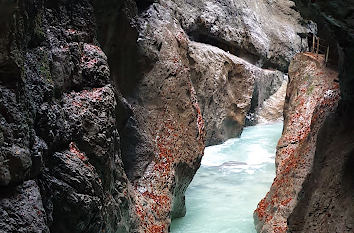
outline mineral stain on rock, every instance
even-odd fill
[[[344,226],[331,228],[335,231],[349,232],[353,229],[351,219],[352,209],[345,208],[338,214],[328,210],[318,219],[312,218],[317,214],[316,203],[327,203],[321,200],[334,199],[328,205],[350,199],[352,175],[350,171],[352,138],[349,128],[353,97],[353,59],[352,6],[346,2],[332,1],[329,8],[323,3],[281,0],[273,1],[231,0],[188,1],[158,0],[59,1],[26,0],[22,1],[0,1],[0,232],[168,232],[172,219],[186,215],[185,192],[199,167],[206,146],[218,144],[241,134],[244,126],[267,120],[278,119],[283,111],[282,102],[273,101],[284,94],[285,73],[289,72],[284,112],[285,120],[284,134],[278,145],[277,176],[269,193],[259,205],[255,215],[258,230],[265,232],[306,231],[319,232],[333,220],[339,221]],[[301,35],[317,32],[316,24],[305,18],[310,18],[318,23],[318,33],[329,40],[339,61],[339,84],[331,79],[335,76],[308,54],[296,54],[307,49],[308,43]],[[330,119],[344,119],[340,133],[333,134],[333,140],[337,142],[342,134],[346,139],[338,154],[338,175],[327,189],[342,190],[343,199],[331,195],[320,196],[316,193],[329,191],[321,184],[337,173],[335,169],[327,169],[320,161],[330,162],[331,153],[336,147],[326,136],[326,132],[334,132]],[[337,109],[340,88],[342,100]],[[246,120],[246,116],[254,116],[255,121]],[[310,202],[309,209],[300,208]],[[314,181],[316,186],[308,188]],[[325,147],[321,141],[328,142]]]
[[[305,53],[296,55],[289,67],[289,81],[284,109],[284,128],[282,136],[279,141],[277,146],[276,165],[276,177],[269,192],[266,196],[259,204],[254,214],[256,227],[259,232],[286,232],[287,228],[287,218],[300,198],[299,194],[303,183],[306,177],[311,171],[313,164],[317,136],[318,132],[328,115],[336,109],[339,99],[339,85],[334,80],[338,74],[327,68],[315,58]]]

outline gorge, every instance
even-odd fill
[[[267,194],[259,199],[259,204],[253,215],[256,230],[261,233],[354,232],[354,181],[353,166],[354,130],[353,126],[354,66],[354,4],[352,0],[333,1],[281,0],[104,0],[0,0],[0,232],[65,232],[152,233],[169,232],[171,222],[186,215],[185,193],[201,163],[205,147],[221,144],[231,138],[239,137],[245,127],[268,121],[276,121],[284,117],[284,130],[278,143],[275,159],[276,176]],[[324,54],[304,53],[309,50],[308,35],[317,35],[330,45],[330,62],[326,67]]]
[[[186,203],[187,211],[186,216],[172,221],[171,229],[171,233],[215,232],[225,233],[229,232],[238,233],[256,233],[253,221],[253,212],[259,201],[269,189],[275,175],[274,159],[276,145],[281,133],[283,125],[280,121],[272,124],[263,124],[245,128],[240,138],[235,139],[231,139],[220,145],[208,147],[206,148],[200,167],[195,176],[186,193]]]

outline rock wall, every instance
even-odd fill
[[[279,71],[272,71],[259,68],[239,58],[216,47],[194,42],[189,43],[189,51],[188,56],[191,66],[191,80],[195,88],[203,117],[205,121],[206,141],[207,146],[221,143],[232,137],[240,136],[242,129],[245,124],[245,117],[252,107],[254,111],[258,110],[263,103],[259,99],[265,100],[278,89],[283,79],[283,74]],[[256,107],[252,104],[257,101]],[[259,100],[259,106],[257,100]]]
[[[335,80],[339,74],[334,71],[325,67],[323,63],[323,56],[321,60],[308,53],[295,55],[295,57],[289,67],[289,83],[287,88],[286,99],[284,109],[284,127],[282,136],[279,141],[277,146],[276,161],[276,176],[270,189],[266,196],[258,205],[254,213],[254,217],[257,231],[262,233],[279,232],[286,232],[288,229],[287,220],[297,204],[303,198],[302,187],[307,177],[312,171],[316,149],[317,135],[328,115],[334,112],[337,106],[339,98],[339,85]]]
[[[294,2],[285,0],[270,1],[264,0],[259,1],[245,0],[237,1],[231,0],[221,1],[217,0],[197,1],[163,1],[176,12],[177,19],[180,21],[182,27],[193,40],[214,45],[223,49],[254,64],[258,64],[266,68],[275,67],[280,70],[286,71],[290,61],[293,56],[304,48],[307,48],[307,41],[300,38],[299,34],[311,30],[315,30],[315,26],[310,22],[304,21],[294,9]]]
[[[267,99],[263,102],[262,107],[259,108],[257,113],[256,114],[256,121],[259,123],[267,123],[273,121],[279,121],[283,120],[283,112],[286,94],[287,84],[288,84],[288,80],[283,80],[281,87],[272,95]]]
[[[6,28],[1,32],[0,85],[1,132],[0,173],[1,194],[0,215],[0,232],[100,232],[104,230],[108,232],[130,232],[129,227],[133,225],[134,218],[129,218],[131,200],[128,190],[128,180],[124,171],[121,157],[118,131],[116,126],[119,113],[117,103],[117,93],[110,81],[110,71],[106,56],[98,46],[95,34],[95,20],[92,7],[89,1],[24,1],[14,2],[14,7],[0,7],[2,11],[6,9],[6,14],[2,15],[1,25]],[[1,1],[2,6],[7,5],[9,1]]]
[[[297,204],[288,219],[288,224],[289,232],[295,233],[306,232],[322,233],[339,232],[348,233],[354,231],[354,210],[353,206],[354,194],[353,195],[354,179],[353,169],[354,161],[353,150],[354,142],[353,137],[354,133],[352,120],[354,115],[352,110],[341,104],[336,112],[331,114],[326,120],[319,132],[317,140],[315,157],[311,174],[308,175],[301,190],[302,197]]]
[[[354,26],[353,22],[353,1],[317,1],[312,3],[301,1],[296,1],[297,7],[304,17],[314,20],[318,23],[320,37],[332,42],[331,49],[330,58],[334,59],[335,63],[330,65],[337,65],[340,72],[339,77],[342,100],[334,113],[330,115],[321,128],[317,140],[315,157],[313,167],[311,172],[307,177],[301,190],[302,198],[298,202],[288,219],[288,226],[289,232],[294,232],[298,233],[303,232],[325,233],[336,232],[354,232],[354,213],[353,202],[354,198],[353,171],[354,162],[353,146],[354,142],[353,133],[353,110],[354,102],[353,93],[354,89],[353,54],[354,45],[353,30]]]
[[[282,118],[283,108],[285,97],[284,87],[286,90],[287,80],[287,76],[279,71],[264,70],[269,75],[261,76],[257,76],[259,77],[255,82],[250,108],[246,116],[245,124],[248,126],[256,125],[257,123],[261,123],[265,121],[274,121],[278,120]],[[274,114],[269,114],[267,115],[265,111],[270,110],[269,107],[273,109]],[[275,104],[275,103],[275,102],[281,101],[279,104]],[[281,93],[276,93],[281,89]],[[280,115],[276,113],[276,112],[280,112]],[[267,104],[267,109],[264,108]],[[274,105],[272,99],[274,98]]]
[[[240,134],[254,94],[255,84],[265,82],[255,90],[267,97],[275,92],[282,75],[279,71],[263,70],[269,67],[285,70],[290,58],[305,45],[298,34],[309,30],[287,0],[275,3],[246,1],[239,6],[232,1],[185,2],[164,0],[158,1],[77,1],[1,1],[0,33],[0,165],[0,232],[167,232],[171,219],[185,215],[184,194],[200,164],[205,145],[215,144]],[[287,24],[279,25],[279,20],[285,20]],[[256,9],[257,14],[246,8]],[[268,17],[256,17],[262,13]],[[274,26],[278,29],[271,32]]]
[[[118,10],[107,9],[97,14],[100,41],[108,55],[112,70],[112,75],[115,86],[120,90],[123,96],[122,107],[127,112],[120,126],[121,145],[124,167],[134,190],[136,212],[139,216],[139,231],[166,231],[171,217],[179,217],[185,215],[184,193],[199,165],[204,146],[218,143],[240,134],[244,125],[245,115],[249,111],[255,83],[264,81],[257,90],[267,98],[276,91],[283,76],[280,72],[264,70],[254,65],[262,66],[262,58],[268,51],[259,54],[260,49],[251,51],[257,59],[250,60],[248,55],[240,59],[233,55],[249,54],[254,42],[250,40],[242,44],[242,38],[228,40],[223,34],[227,29],[208,31],[205,36],[209,40],[200,40],[204,36],[195,36],[198,30],[190,31],[183,21],[191,16],[188,8],[179,8],[185,4],[190,9],[189,3],[194,6],[193,18],[209,11],[199,2],[186,2],[181,5],[179,1],[143,1],[135,6],[130,0],[118,5]],[[291,20],[293,41],[288,50],[284,46],[280,51],[287,51],[282,56],[289,61],[291,56],[305,46],[297,34],[309,30],[301,25],[301,20],[295,12],[290,9],[291,5],[283,5],[282,9],[295,15]],[[208,3],[219,7],[217,14],[227,16],[231,13],[219,0]],[[124,24],[117,25],[113,20],[108,28],[99,25],[111,18],[106,17],[107,13]],[[281,67],[286,63],[273,61],[264,66]],[[233,27],[243,28],[236,20],[228,23]],[[134,60],[135,66],[121,66],[128,60]],[[285,41],[289,38],[276,36],[278,41]],[[226,22],[213,21],[212,24],[222,25]],[[256,7],[247,1],[244,7]],[[122,12],[121,16],[113,16],[115,12]],[[136,41],[136,44],[128,43],[127,39]],[[244,33],[243,37],[244,41],[250,33]],[[253,24],[261,24],[256,19]],[[249,20],[254,20],[252,13]],[[263,61],[271,60],[263,57]],[[118,47],[123,44],[123,48]]]

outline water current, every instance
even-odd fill
[[[187,213],[185,217],[173,220],[171,227],[171,233],[255,233],[253,218],[253,213],[259,201],[264,197],[270,186],[275,176],[275,155],[277,142],[281,135],[283,125],[281,121],[276,123],[258,125],[245,128],[240,138],[231,139],[220,145],[207,147],[200,168],[195,176],[186,193],[186,201]]]

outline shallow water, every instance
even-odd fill
[[[231,139],[220,145],[205,148],[205,154],[202,160],[202,164],[186,193],[186,199],[187,213],[185,217],[173,221],[171,227],[171,233],[256,233],[253,222],[253,213],[258,203],[266,194],[275,176],[275,168],[274,161],[277,142],[281,135],[283,123],[281,122],[265,125],[259,125],[245,128],[240,138],[236,139]]]

